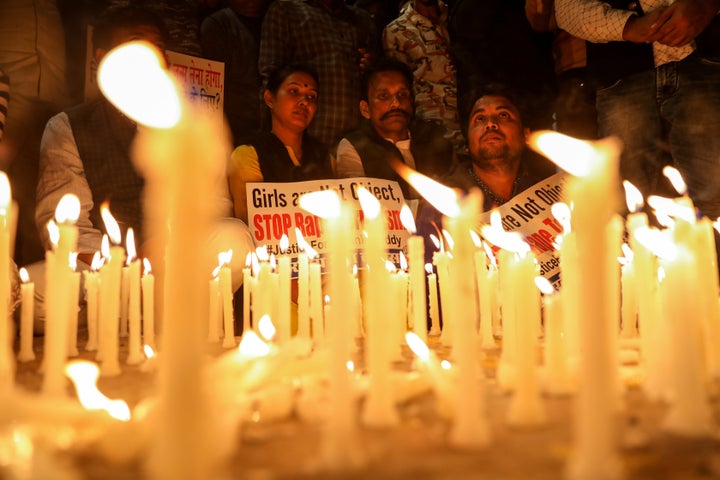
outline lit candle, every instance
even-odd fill
[[[65,393],[66,380],[64,374],[64,367],[67,359],[68,331],[68,304],[71,300],[69,291],[70,279],[69,256],[76,246],[78,232],[75,224],[80,212],[80,203],[77,197],[71,194],[66,194],[59,202],[55,215],[59,235],[56,249],[46,267],[46,283],[47,287],[46,302],[46,310],[47,314],[43,362],[45,375],[43,381],[43,393],[50,395],[59,396]]]
[[[3,387],[10,387],[14,382],[14,364],[12,348],[12,341],[9,336],[11,330],[10,326],[9,309],[11,293],[10,282],[10,260],[12,256],[10,249],[11,228],[10,215],[11,191],[8,177],[4,172],[0,172],[0,382]]]
[[[568,364],[568,354],[565,339],[560,296],[563,293],[555,293],[551,285],[550,288],[544,291],[543,302],[543,308],[545,331],[544,365],[545,369],[544,384],[544,390],[551,395],[567,395],[574,392]]]
[[[438,286],[440,299],[440,303],[442,323],[441,334],[441,342],[448,345],[451,340],[450,338],[451,326],[451,314],[453,298],[453,294],[449,285],[449,274],[448,270],[450,258],[444,249],[433,253],[433,263],[436,269]]]
[[[69,259],[70,264],[69,283],[69,293],[70,299],[68,303],[68,351],[68,356],[76,356],[79,354],[77,346],[78,324],[78,302],[80,286],[80,272],[76,272],[77,260],[77,252],[72,252]]]
[[[250,267],[254,253],[249,251],[246,256],[246,261],[245,266],[242,270],[243,274],[243,328],[242,330],[243,334],[251,329],[251,307],[253,287],[253,280]]]
[[[299,245],[302,250],[298,255],[298,295],[297,299],[298,319],[297,336],[304,338],[310,338],[309,293],[309,269],[308,256],[307,252],[309,247],[305,241],[300,230],[296,227],[296,237]]]
[[[118,376],[121,372],[119,361],[119,310],[121,275],[126,252],[121,245],[121,232],[118,224],[110,212],[107,204],[102,204],[101,209],[101,214],[108,233],[108,238],[114,243],[109,248],[109,256],[100,273],[101,281],[100,303],[101,307],[100,336],[100,352],[102,359],[100,372],[102,376]]]
[[[135,163],[145,179],[145,213],[151,212],[148,238],[165,240],[164,259],[164,292],[162,331],[162,361],[159,368],[159,396],[154,425],[155,436],[147,466],[151,479],[205,476],[224,457],[210,454],[207,440],[212,438],[206,416],[207,402],[202,384],[202,369],[204,353],[204,319],[208,312],[206,273],[207,260],[204,254],[212,220],[217,215],[216,204],[206,200],[213,197],[216,179],[224,175],[224,160],[230,154],[227,138],[219,138],[217,124],[183,101],[171,76],[163,69],[161,55],[146,44],[135,42],[121,46],[107,54],[99,66],[99,84],[105,96],[115,103],[129,116],[148,128],[139,128],[135,143]],[[127,80],[136,76],[122,73],[142,68],[142,86]],[[149,93],[142,102],[132,103],[138,87]]]
[[[379,201],[365,187],[360,187],[357,192],[364,215],[364,229],[366,233],[364,257],[365,262],[364,297],[367,307],[366,322],[367,335],[365,349],[367,369],[371,378],[362,416],[364,424],[373,427],[384,427],[399,424],[399,417],[392,396],[392,389],[390,373],[390,347],[384,326],[385,320],[383,301],[386,293],[390,288],[390,279],[385,264],[387,257],[385,238],[386,227]]]
[[[410,279],[411,319],[413,331],[423,342],[427,342],[427,318],[426,301],[427,297],[426,292],[425,276],[424,247],[423,238],[419,236],[413,235],[408,240],[409,273]],[[416,233],[415,222],[408,206],[404,205],[401,210],[401,219],[404,226],[412,233]]]
[[[129,289],[129,270],[128,268],[130,260],[129,254],[128,253],[126,262],[121,271],[120,291],[119,310],[119,336],[123,338],[128,337]]]
[[[126,266],[128,282],[128,332],[129,336],[128,343],[128,356],[125,362],[129,365],[136,365],[141,363],[146,359],[142,350],[141,327],[141,308],[140,261],[137,257],[135,245],[134,232],[130,227],[127,232],[126,241],[127,252],[128,256]]]
[[[705,217],[697,222],[694,231],[698,254],[702,260],[698,262],[698,277],[700,284],[703,303],[703,325],[708,373],[712,379],[720,376],[720,309],[718,305],[717,293],[719,289],[717,271],[717,257],[713,227],[709,219]]]
[[[323,318],[323,301],[321,277],[321,266],[318,258],[314,254],[309,265],[309,310],[312,328],[312,336],[316,341],[322,339],[324,335]]]
[[[436,336],[440,334],[439,310],[437,286],[437,277],[433,270],[432,264],[429,263],[424,266],[427,273],[430,312],[431,324],[429,335]]]
[[[29,276],[26,268],[21,268],[19,274],[22,281],[21,288],[21,311],[20,334],[20,349],[18,353],[17,360],[21,362],[27,362],[35,359],[35,354],[33,350],[33,325],[34,303],[34,283],[29,281]]]
[[[621,308],[621,337],[626,338],[634,338],[638,336],[637,321],[637,285],[632,251],[627,244],[623,244],[624,257],[621,269],[621,295],[622,299]]]
[[[596,146],[555,133],[534,134],[531,142],[537,149],[573,175],[567,182],[567,196],[573,204],[572,223],[577,242],[577,256],[579,264],[578,287],[578,298],[583,314],[577,318],[580,324],[581,377],[583,381],[576,403],[575,428],[575,447],[568,471],[569,479],[601,478],[614,479],[622,477],[614,428],[617,403],[616,377],[610,330],[606,300],[614,293],[607,291],[611,277],[609,256],[616,253],[609,244],[608,225],[616,208],[615,189],[619,183],[617,179],[619,148],[617,140],[609,139],[597,142]]]
[[[91,264],[91,269],[83,271],[84,279],[84,284],[86,299],[87,324],[88,332],[88,340],[85,347],[85,351],[96,351],[98,348],[98,324],[99,304],[98,300],[99,288],[99,270],[102,265],[100,252],[96,251],[93,256]]]
[[[144,272],[141,282],[142,286],[143,310],[143,344],[149,346],[152,350],[156,350],[155,341],[154,316],[155,301],[155,281],[150,262],[147,258],[143,258]]]
[[[232,300],[232,292],[231,273],[229,265],[232,257],[232,250],[220,253],[218,258],[221,265],[219,273],[219,285],[221,297],[222,298],[224,327],[223,348],[232,348],[236,346],[234,327],[234,320]]]
[[[478,310],[480,325],[480,335],[482,347],[486,349],[495,348],[495,343],[492,325],[493,303],[490,287],[489,274],[487,266],[487,257],[484,250],[482,241],[474,231],[471,231],[472,238],[477,248],[474,255],[474,261],[475,271],[478,293],[477,297],[479,304]]]
[[[288,250],[289,242],[287,235],[283,234],[280,243],[280,247],[283,255],[278,258],[278,274],[279,278],[278,307],[278,319],[277,323],[278,327],[278,342],[287,342],[291,337],[291,310],[290,306],[291,298],[291,281],[290,258]]]
[[[220,266],[217,266],[213,272],[211,280],[209,282],[209,304],[208,327],[208,331],[207,338],[208,342],[219,342],[220,338],[220,327],[222,324],[222,317],[221,313],[222,305],[222,298],[220,294],[219,279],[218,277]]]

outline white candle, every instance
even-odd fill
[[[634,338],[638,336],[637,321],[637,286],[634,263],[632,259],[626,254],[625,264],[621,268],[621,296],[622,300],[621,307],[621,336],[624,338]]]
[[[56,219],[58,224],[59,236],[55,253],[47,256],[46,269],[46,283],[47,287],[46,302],[46,326],[43,363],[45,375],[43,381],[43,392],[48,395],[58,396],[65,394],[66,379],[64,373],[64,367],[67,359],[68,329],[68,302],[70,302],[70,278],[69,255],[75,249],[78,232],[75,223],[79,215],[80,207],[79,200],[74,195],[68,194],[61,199],[56,210]]]
[[[413,331],[423,342],[427,342],[427,322],[425,273],[424,250],[423,238],[419,236],[412,236],[408,241],[409,271],[411,282],[410,294],[412,303],[412,317]]]
[[[474,249],[470,233],[478,225],[481,200],[479,192],[475,190],[470,192],[461,205],[458,216],[453,218],[446,217],[444,221],[453,238],[453,262],[450,287],[454,293],[454,298],[459,300],[452,310],[456,315],[453,319],[453,356],[457,370],[457,384],[455,416],[450,435],[450,441],[452,445],[463,448],[481,448],[487,446],[490,441],[490,428],[485,414],[484,397],[484,382],[476,347],[477,331],[475,302],[471,300],[475,294],[475,279],[473,261],[473,253]]]
[[[85,351],[96,351],[98,348],[98,326],[99,304],[98,300],[99,290],[99,275],[98,271],[102,264],[100,253],[96,251],[93,256],[90,270],[83,271],[86,302],[88,336],[88,340],[85,347]]]
[[[253,294],[254,280],[251,271],[250,266],[252,262],[253,252],[248,252],[245,266],[242,271],[243,273],[243,328],[242,330],[243,334],[251,329],[251,303],[253,299]]]
[[[110,247],[109,258],[100,270],[100,325],[99,332],[100,336],[101,376],[118,376],[121,372],[119,360],[119,309],[121,274],[126,252],[120,245]],[[119,244],[120,239],[119,228],[110,235],[117,235],[116,240]],[[111,228],[106,221],[109,231]]]
[[[21,362],[27,362],[35,359],[35,354],[33,350],[33,325],[34,303],[34,283],[29,281],[29,277],[26,268],[21,268],[19,272],[22,281],[21,288],[21,310],[20,333],[20,349],[18,353],[17,360]]]
[[[10,320],[9,316],[10,294],[10,260],[12,256],[10,249],[11,227],[10,216],[11,192],[8,177],[4,172],[0,172],[0,386],[9,387],[14,384],[14,364],[12,348],[12,341],[10,337]]]
[[[297,299],[298,317],[297,336],[304,338],[310,338],[309,296],[309,266],[307,253],[303,251],[298,254],[298,295]]]
[[[574,175],[567,183],[567,197],[573,203],[572,226],[576,237],[579,274],[577,278],[578,300],[583,315],[576,317],[580,326],[581,376],[583,382],[578,394],[574,419],[575,441],[574,450],[568,470],[568,478],[573,479],[602,478],[610,480],[622,477],[615,434],[617,398],[616,381],[616,367],[613,354],[606,300],[614,294],[608,290],[611,276],[609,255],[616,254],[609,243],[608,226],[617,203],[616,199],[619,147],[617,140],[607,139],[593,145],[555,133],[543,133],[530,140],[543,153]]]
[[[390,347],[385,329],[384,299],[391,286],[389,275],[385,266],[387,255],[385,239],[386,228],[380,204],[376,198],[364,188],[358,188],[358,194],[364,214],[364,229],[367,235],[365,240],[364,257],[365,262],[364,297],[366,304],[367,335],[365,349],[367,369],[371,378],[362,416],[363,422],[370,427],[384,427],[399,424],[399,417],[392,396],[392,387],[390,373]]]
[[[705,217],[699,220],[693,229],[696,245],[696,250],[699,256],[697,277],[700,281],[700,289],[703,306],[703,334],[709,378],[717,378],[720,374],[720,311],[717,294],[718,290],[717,257],[713,228],[709,219]]]
[[[309,264],[309,309],[312,328],[312,338],[319,340],[324,337],[323,316],[323,301],[321,277],[321,266],[319,261],[314,261]]]
[[[229,266],[230,259],[225,257],[219,273],[219,283],[221,298],[222,298],[224,326],[223,348],[232,348],[236,346],[234,327],[234,320],[232,300],[232,295],[231,272]]]
[[[566,347],[562,314],[562,303],[560,297],[561,293],[548,293],[543,298],[544,306],[545,342],[544,357],[545,377],[544,388],[546,392],[552,395],[566,395],[573,392],[573,386],[569,372],[567,347]]]
[[[494,303],[492,298],[491,285],[489,278],[489,272],[487,266],[487,260],[485,252],[481,244],[474,255],[474,261],[478,293],[480,329],[480,336],[483,348],[496,348],[492,324],[493,308]]]
[[[132,228],[129,228],[127,235],[128,262],[127,266],[128,286],[128,356],[125,362],[130,365],[136,365],[143,362],[145,358],[142,348],[141,321],[141,281],[140,261],[136,255],[134,233]]]
[[[155,341],[155,337],[154,322],[155,314],[154,310],[155,306],[155,280],[151,269],[151,265],[148,259],[144,257],[143,261],[144,269],[144,274],[141,281],[142,287],[143,309],[143,344],[149,346],[153,351],[156,350]]]
[[[440,301],[441,317],[441,339],[442,343],[451,345],[452,338],[450,338],[452,317],[452,309],[455,298],[449,283],[449,259],[448,254],[444,251],[438,251],[433,254],[433,263],[436,268]]]
[[[80,287],[80,272],[75,272],[76,264],[76,254],[72,253],[71,270],[69,276],[69,290],[68,315],[68,348],[67,352],[70,357],[79,355],[77,346],[78,326],[78,302]]]
[[[436,336],[440,334],[439,306],[438,303],[437,276],[433,273],[431,264],[426,264],[425,268],[428,273],[427,277],[428,283],[429,302],[431,325],[429,335]]]
[[[219,273],[219,269],[215,270],[213,278],[209,282],[209,303],[208,326],[208,331],[207,338],[208,342],[219,342],[220,338],[220,327],[222,323],[222,317],[221,313],[222,305],[222,298],[220,294],[219,279],[217,275]]]
[[[129,277],[128,264],[124,265],[121,271],[120,293],[119,308],[119,336],[124,338],[128,336],[129,292]],[[129,260],[129,254],[128,256],[128,262]]]
[[[289,243],[287,235],[283,234],[280,244],[281,249],[283,253],[278,259],[278,274],[279,280],[278,291],[278,341],[283,342],[288,341],[291,337],[291,273],[290,252],[288,251]]]

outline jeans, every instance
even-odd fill
[[[598,113],[599,132],[601,137],[612,135],[619,137],[624,146],[621,156],[620,175],[638,187],[644,195],[659,194],[666,196],[678,196],[667,191],[661,172],[663,165],[674,165],[681,173],[688,187],[688,194],[702,214],[715,220],[720,214],[720,62],[704,59],[695,53],[679,62],[673,62],[622,79],[607,88],[598,90],[596,102]]]

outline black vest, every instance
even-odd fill
[[[90,218],[94,227],[102,231],[106,230],[100,214],[100,206],[103,201],[108,200],[110,212],[120,225],[124,237],[127,227],[133,227],[137,246],[143,242],[142,230],[143,218],[141,195],[143,188],[143,180],[136,171],[130,159],[129,149],[136,132],[136,125],[103,99],[97,99],[66,110],[91,193],[94,205],[90,213]]]
[[[366,176],[371,177],[397,181],[402,189],[405,198],[417,198],[420,196],[400,176],[391,166],[391,159],[404,163],[402,155],[398,148],[391,142],[379,136],[369,121],[363,121],[360,128],[347,135],[346,139],[351,143],[358,153],[363,165]],[[453,153],[452,145],[444,137],[444,130],[436,124],[416,119],[410,125],[411,140],[410,145],[410,151],[415,162],[415,169],[425,175],[436,179],[448,172],[452,165]]]
[[[620,79],[639,72],[654,68],[652,44],[638,44],[630,42],[620,41],[619,42],[597,43],[587,42],[587,63],[590,76],[596,83],[597,88],[608,87]],[[720,18],[716,15],[707,28],[696,38],[697,54],[709,58],[720,59]],[[638,0],[604,0],[614,8],[632,10],[640,15],[644,14]]]
[[[253,146],[257,152],[259,165],[265,182],[292,182],[333,178],[329,152],[323,144],[306,133],[303,138],[302,156],[301,165],[297,167],[292,161],[286,147],[281,140],[272,133],[262,131],[254,134],[243,140],[241,144],[248,144]]]

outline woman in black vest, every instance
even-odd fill
[[[248,218],[246,184],[252,182],[289,182],[332,178],[331,158],[328,149],[317,140],[307,134],[306,130],[312,121],[317,109],[318,87],[318,75],[312,68],[299,64],[292,64],[280,68],[270,75],[263,96],[264,103],[270,109],[271,125],[271,132],[262,131],[249,134],[232,153],[229,169],[229,186],[233,197],[235,216],[246,222]]]

